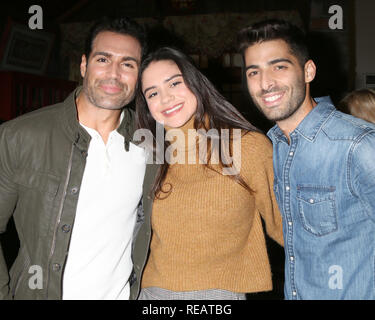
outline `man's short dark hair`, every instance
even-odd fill
[[[309,54],[306,37],[305,33],[300,28],[288,22],[281,20],[274,19],[270,20],[267,20],[256,23],[249,27],[242,29],[238,34],[238,45],[239,51],[243,56],[247,48],[257,43],[273,40],[284,40],[288,45],[292,53],[298,60],[301,66],[304,67],[305,63],[309,60]]]
[[[92,50],[92,45],[94,40],[99,33],[102,32],[108,31],[120,34],[127,35],[131,36],[138,40],[141,46],[141,55],[143,58],[147,51],[146,35],[145,31],[143,27],[133,20],[127,17],[120,18],[112,20],[106,17],[105,17],[94,25],[91,29],[85,43],[85,55],[88,60]]]

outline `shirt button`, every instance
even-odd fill
[[[56,263],[55,264],[54,263],[52,267],[53,271],[59,271],[61,268],[60,264]]]
[[[297,294],[296,291],[293,291],[292,294],[294,296],[298,295]]]
[[[314,203],[314,199],[309,199],[309,201],[312,205]]]
[[[73,187],[71,190],[71,194],[75,195],[76,193],[77,195],[78,189],[77,187]]]
[[[286,186],[286,190],[289,191],[290,189],[290,187],[288,186]]]
[[[292,156],[293,156],[294,152],[290,152],[289,155]]]
[[[61,229],[63,229],[61,230],[65,233],[67,233],[71,230],[71,226],[67,224],[64,224]]]
[[[293,223],[290,221],[288,223],[289,226],[292,226]]]
[[[294,257],[292,255],[290,258],[290,261],[294,261]]]

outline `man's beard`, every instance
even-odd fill
[[[295,84],[292,88],[297,90],[291,91],[291,95],[290,100],[286,103],[286,107],[282,108],[283,107],[276,107],[275,110],[277,112],[266,112],[269,111],[266,107],[262,107],[255,97],[252,94],[251,96],[253,101],[255,105],[264,115],[268,120],[278,122],[276,121],[281,121],[289,118],[300,108],[304,101],[306,96],[306,87],[304,82],[302,79],[298,79]],[[262,90],[256,97],[261,98],[265,94],[275,92],[284,92],[285,95],[288,91],[288,87],[275,87],[270,90]]]
[[[85,78],[83,83],[84,91],[90,103],[94,105],[99,108],[110,110],[116,110],[121,109],[132,101],[134,97],[134,91],[130,92],[128,86],[119,82],[116,80],[102,80],[98,81],[92,85],[90,85],[87,78]],[[99,90],[95,89],[103,83],[113,85],[121,89],[121,94],[112,96],[111,95],[101,94]]]

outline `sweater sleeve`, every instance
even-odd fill
[[[278,243],[283,246],[282,218],[278,206],[273,190],[274,175],[273,171],[272,148],[272,144],[266,136],[260,133],[254,132],[250,132],[242,137],[241,144],[241,167],[240,172],[242,177],[252,190],[255,198],[255,203],[257,210],[265,222],[266,230],[267,234]]]

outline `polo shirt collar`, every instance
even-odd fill
[[[64,110],[64,122],[63,126],[65,130],[67,130],[68,134],[73,140],[78,147],[83,150],[87,150],[91,139],[91,137],[83,127],[79,124],[77,111],[76,104],[76,98],[82,90],[82,86],[79,86],[68,96],[64,102],[65,107]],[[129,149],[129,143],[133,140],[134,126],[134,118],[133,114],[129,109],[130,106],[126,106],[123,110],[122,118],[119,126],[116,131],[121,134],[125,138],[124,142],[126,151],[130,150]]]

